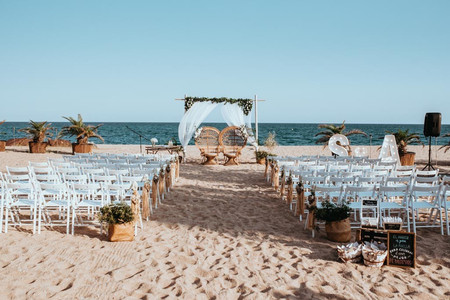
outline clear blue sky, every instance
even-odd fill
[[[450,124],[450,0],[418,1],[405,0],[371,1],[144,1],[11,1],[0,0],[0,119],[11,121],[43,120],[63,121],[62,116],[75,116],[80,112],[87,121],[179,121],[183,113],[183,102],[173,100],[184,95],[197,96],[258,97],[269,100],[260,105],[260,122],[339,122],[345,119],[347,123],[422,123],[426,112],[437,111],[443,113],[443,123]],[[220,114],[216,112],[209,120],[221,120]]]

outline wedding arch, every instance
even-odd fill
[[[251,113],[253,106],[253,102],[257,103],[258,99],[243,99],[221,98],[189,97],[185,96],[184,99],[175,99],[184,101],[185,112],[179,124],[178,133],[180,142],[185,150],[194,134],[201,124],[206,118],[217,106],[221,105],[221,110],[222,116],[228,126],[236,126],[240,127],[244,134],[248,137],[246,142],[256,147],[257,147],[257,142],[251,126]],[[255,121],[256,123],[257,113],[256,115]]]

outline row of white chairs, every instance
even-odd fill
[[[101,225],[95,219],[95,214],[102,206],[117,201],[130,201],[131,193],[130,187],[136,183],[137,188],[142,188],[146,180],[158,179],[161,169],[165,168],[173,160],[156,161],[152,168],[139,169],[129,168],[125,169],[91,168],[86,168],[77,162],[71,161],[79,158],[75,157],[63,160],[52,160],[42,163],[29,163],[29,167],[7,167],[7,174],[0,174],[0,198],[1,202],[0,223],[0,234],[4,228],[6,233],[9,225],[19,226],[31,222],[33,226],[33,233],[40,233],[42,221],[51,226],[62,225],[66,226],[66,233],[74,232],[74,227],[88,224]],[[154,209],[164,198],[164,193],[169,190],[163,179],[159,181],[163,186],[162,190],[157,186],[156,191],[158,196]],[[23,216],[26,211],[30,212],[25,221]],[[142,228],[142,217],[138,216]],[[150,202],[150,209],[153,214],[153,208]],[[172,184],[174,181],[174,176],[172,176]]]
[[[313,189],[318,202],[316,206],[320,207],[323,200],[331,200],[336,203],[340,203],[344,201],[348,202],[350,208],[355,210],[354,221],[358,215],[360,222],[363,218],[363,200],[372,199],[377,200],[377,217],[380,225],[386,210],[390,215],[392,211],[399,213],[403,212],[403,219],[407,224],[408,232],[410,229],[410,215],[412,220],[413,229],[414,233],[418,227],[441,227],[441,234],[444,234],[444,219],[445,221],[447,234],[450,234],[448,213],[450,208],[450,176],[443,176],[440,183],[424,181],[409,182],[394,180],[376,184],[364,184],[354,185],[350,184],[334,185],[319,184],[322,182],[317,182],[307,181],[309,178],[302,179],[307,197]],[[428,214],[428,220],[424,222],[418,223],[420,210],[427,210]],[[293,201],[294,206],[299,204],[295,201]],[[439,224],[435,224],[437,219],[439,219]],[[353,223],[358,227],[359,223]],[[359,209],[359,214],[355,213]]]

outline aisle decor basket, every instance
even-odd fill
[[[353,242],[355,243],[350,243],[346,245],[338,246],[337,245],[337,250],[339,259],[346,263],[349,262],[356,263],[361,261],[362,257],[362,244],[357,243],[359,242]]]
[[[385,244],[383,243],[379,244],[366,242],[365,243],[362,248],[362,254],[364,259],[364,263],[366,266],[375,267],[381,267],[384,263],[387,256],[387,249]]]

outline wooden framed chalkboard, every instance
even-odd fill
[[[356,240],[362,243],[365,242],[374,242],[383,243],[387,246],[387,231],[382,230],[363,228],[361,228],[357,230]]]
[[[416,264],[416,237],[415,233],[411,233],[402,231],[388,231],[388,248],[387,265],[401,267],[410,267],[415,268]]]

